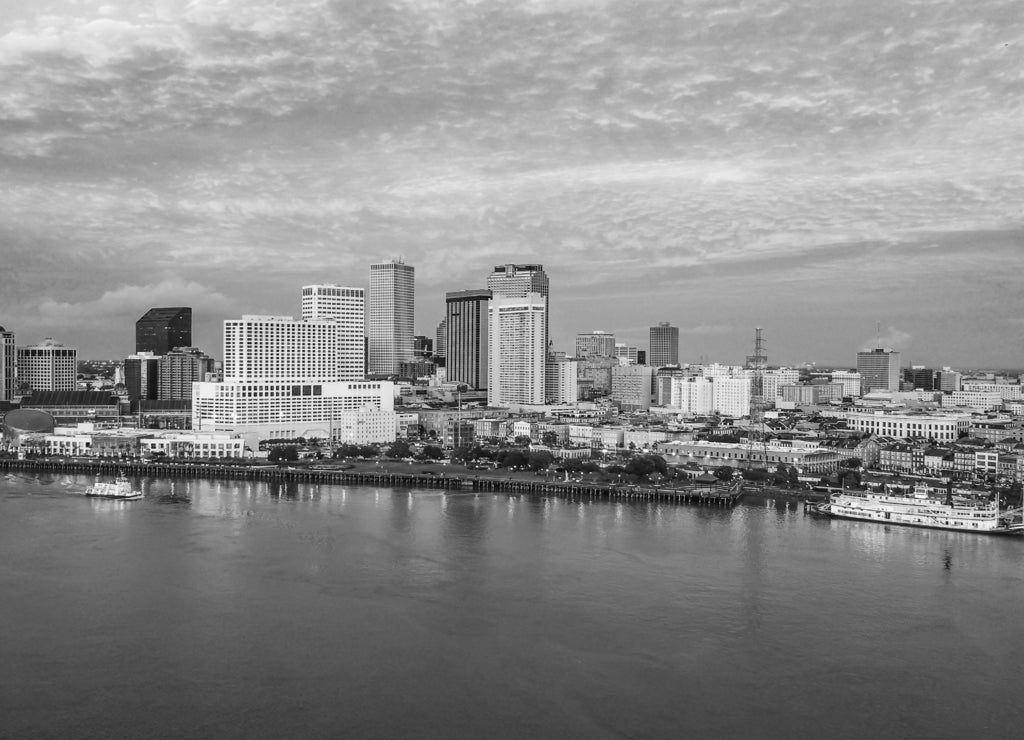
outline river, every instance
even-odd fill
[[[123,502],[85,498],[86,477],[23,473],[0,476],[0,737],[549,737],[553,738],[802,737],[1010,738],[1021,734],[1024,592],[1024,540],[814,518],[795,502],[750,499],[733,510],[644,503],[585,502],[515,495],[415,491],[354,486],[143,479],[144,500]]]

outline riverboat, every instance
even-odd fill
[[[815,512],[838,518],[873,521],[890,524],[992,534],[1024,534],[1024,524],[1020,519],[1020,510],[1000,512],[998,500],[990,501],[985,497],[968,495],[955,496],[950,489],[944,498],[934,496],[931,490],[917,490],[912,486],[887,484],[877,491],[846,491],[832,494],[829,501],[816,505]]]
[[[133,489],[129,480],[122,471],[118,476],[114,482],[100,482],[98,481],[88,488],[85,493],[86,496],[107,498],[123,500],[132,500],[142,498],[143,494],[140,490]]]

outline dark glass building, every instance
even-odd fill
[[[158,356],[166,355],[176,347],[192,347],[192,309],[188,307],[165,307],[151,309],[136,322],[136,352],[151,352]]]

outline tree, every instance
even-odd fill
[[[287,461],[289,462],[298,460],[299,454],[298,447],[293,445],[276,447],[271,450],[268,455],[268,460],[272,462],[282,462]]]
[[[558,444],[558,436],[556,432],[552,431],[545,431],[542,435],[542,443],[547,446],[552,447]]]
[[[725,465],[721,465],[713,471],[713,475],[721,481],[728,481],[732,479],[734,470],[731,466]]]
[[[862,467],[862,463],[861,459],[855,457],[851,457],[843,460],[840,464],[843,467],[853,469],[857,469]]]
[[[529,459],[526,453],[519,449],[510,449],[505,451],[499,460],[499,464],[507,468],[513,468],[524,467],[528,465]]]
[[[435,445],[425,445],[422,451],[421,455],[423,459],[432,460],[439,460],[444,458],[444,453],[442,449]]]
[[[531,470],[538,471],[546,469],[551,465],[554,460],[552,453],[546,450],[532,450],[528,456],[528,465]]]
[[[396,439],[389,447],[386,453],[387,456],[393,458],[404,458],[412,456],[412,448],[406,440]]]
[[[516,445],[525,446],[531,444],[531,438],[527,435],[519,435],[514,438],[514,442]]]

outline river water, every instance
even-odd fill
[[[130,503],[84,498],[87,477],[16,474],[0,480],[0,737],[500,737],[607,738],[746,737],[1019,737],[1024,656],[1024,540],[816,519],[793,502],[749,501],[732,510],[640,503],[583,502],[512,495],[241,482],[140,480],[147,497]]]

